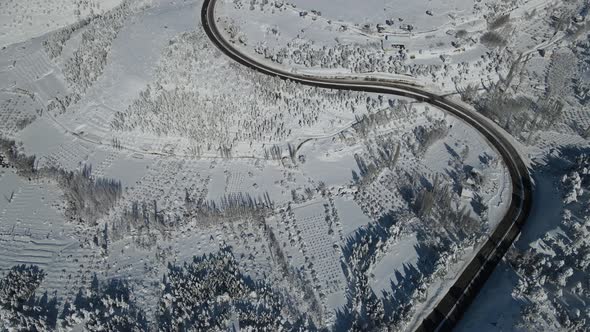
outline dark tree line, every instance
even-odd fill
[[[94,224],[97,220],[115,206],[122,194],[122,186],[120,181],[112,179],[102,178],[96,178],[91,175],[92,170],[91,166],[84,165],[82,169],[78,171],[66,171],[62,169],[53,168],[44,169],[44,173],[56,180],[59,185],[62,189],[66,198],[67,204],[66,216],[78,222]]]
[[[233,317],[237,317],[241,328],[249,328],[260,331],[307,331],[315,329],[309,318],[292,307],[289,300],[282,294],[264,282],[255,282],[241,272],[230,248],[225,247],[216,253],[193,258],[193,261],[180,266],[169,265],[169,270],[163,281],[164,289],[157,316],[158,329],[163,331],[222,330],[229,328]]]
[[[31,177],[35,175],[37,171],[35,167],[35,156],[28,156],[20,152],[18,147],[15,141],[4,138],[0,135],[0,158],[2,167],[11,167],[16,169],[19,174],[25,177]]]
[[[414,147],[414,153],[417,155],[421,155],[425,153],[429,147],[433,145],[437,141],[443,138],[448,134],[449,128],[445,119],[441,120],[436,120],[432,126],[426,126],[420,125],[414,129],[414,135],[418,145]]]
[[[65,302],[62,307],[55,297],[49,298],[47,293],[40,297],[35,294],[46,274],[35,265],[18,265],[11,268],[8,272],[0,281],[0,310],[4,311],[5,324],[4,328],[11,330],[26,332],[49,331],[59,329],[70,329],[81,324],[86,331],[147,331],[148,325],[142,310],[134,303],[129,286],[123,281],[114,279],[106,283],[101,283],[95,276],[90,287],[81,289],[73,302]]]
[[[45,331],[55,327],[57,312],[57,303],[55,299],[49,300],[47,293],[40,297],[36,296],[35,292],[45,277],[46,274],[36,266],[30,265],[18,265],[11,268],[5,276],[0,281],[0,309],[6,313],[3,316],[5,324],[9,324],[3,328],[12,329],[19,331]]]
[[[122,194],[122,187],[121,182],[117,180],[92,176],[92,167],[85,164],[81,170],[68,171],[55,167],[48,167],[36,168],[36,156],[28,156],[19,151],[15,141],[0,138],[0,157],[3,164],[15,168],[20,176],[27,177],[31,180],[37,178],[46,178],[54,180],[63,191],[67,202],[66,215],[69,219],[84,223],[95,224],[97,220],[109,211],[117,202]]]
[[[267,192],[260,196],[252,196],[248,193],[241,192],[226,194],[219,199],[206,201],[202,200],[196,201],[187,192],[185,199],[185,205],[187,214],[205,218],[215,218],[252,217],[261,215],[273,208],[274,204]]]
[[[148,324],[144,312],[133,300],[129,286],[124,280],[115,279],[101,283],[95,275],[89,288],[81,289],[72,303],[66,302],[60,317],[60,321],[63,327],[73,326],[82,320],[85,330],[90,331],[123,331],[136,332],[148,330]]]

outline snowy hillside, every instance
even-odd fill
[[[346,331],[375,329],[412,330],[437,304],[497,226],[514,199],[509,170],[499,153],[480,132],[460,119],[423,101],[377,93],[326,89],[286,81],[254,71],[223,55],[201,27],[201,0],[171,1],[53,1],[0,2],[0,293],[0,329],[23,331],[118,330],[126,331],[229,330]],[[420,84],[486,116],[510,138],[529,162],[537,187],[534,210],[517,245],[488,284],[508,299],[512,319],[503,329],[587,329],[587,212],[590,56],[586,2],[464,0],[370,1],[251,0],[219,0],[216,6],[217,24],[226,38],[241,51],[266,64],[301,73],[326,75],[343,74],[392,78]],[[492,319],[490,299],[479,297],[460,328],[468,330]]]
[[[4,47],[11,44],[23,42],[61,28],[80,22],[109,11],[121,3],[121,0],[47,0],[40,1],[30,0],[19,1],[14,0],[7,0],[0,3],[0,25],[2,28],[0,31],[0,47]]]

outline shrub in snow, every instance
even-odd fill
[[[510,14],[506,14],[498,17],[494,17],[493,19],[489,21],[488,26],[488,27],[490,30],[494,30],[499,28],[503,26],[509,22],[510,18]]]
[[[486,31],[480,38],[480,42],[486,46],[486,47],[491,48],[501,47],[505,46],[507,42],[499,33],[492,31]]]

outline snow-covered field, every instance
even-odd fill
[[[399,60],[408,60],[415,64],[441,64],[452,59],[452,62],[473,61],[485,53],[485,47],[475,41],[486,27],[486,7],[493,1],[481,1],[465,0],[455,1],[441,0],[416,2],[372,0],[363,2],[363,9],[359,10],[358,2],[350,0],[331,2],[322,2],[303,0],[288,2],[277,0],[253,4],[249,1],[221,1],[217,11],[222,23],[227,24],[228,32],[246,48],[281,62],[285,57],[296,65],[309,66],[312,56],[306,61],[296,56],[314,49],[316,65],[329,65],[362,71],[378,64],[369,61],[383,61],[402,66]],[[349,58],[348,63],[337,63],[341,51],[344,59]],[[292,52],[295,59],[288,59]],[[330,49],[330,54],[322,54]],[[451,57],[443,59],[441,55]]]
[[[1,3],[0,60],[0,248],[0,326],[19,329],[210,330],[236,328],[364,330],[384,326],[405,331],[427,314],[504,214],[511,197],[510,179],[502,161],[482,136],[461,121],[421,102],[386,95],[318,89],[270,78],[234,63],[214,47],[200,27],[201,1],[132,1]],[[357,73],[407,78],[459,95],[520,140],[522,153],[539,159],[557,147],[588,144],[583,135],[590,123],[584,89],[587,36],[580,32],[574,41],[563,29],[549,37],[550,25],[540,32],[517,29],[531,16],[541,19],[561,6],[540,0],[505,2],[461,0],[403,1],[368,0],[360,9],[357,1],[235,1],[219,1],[218,23],[241,50],[271,64],[316,73]],[[479,41],[488,31],[504,32],[506,46],[495,48]],[[533,50],[541,45],[547,50],[544,56]],[[567,78],[573,74],[578,85],[572,86]],[[498,100],[500,88],[508,97]],[[480,92],[470,84],[484,84]],[[549,209],[560,219],[558,207]]]
[[[26,0],[22,1],[14,0],[5,0],[0,3],[0,25],[2,28],[0,31],[0,47],[4,47],[11,44],[23,42],[55,30],[75,23],[86,18],[106,12],[120,4],[122,0],[82,0],[78,1],[72,0]]]

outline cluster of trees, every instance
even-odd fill
[[[376,222],[362,228],[352,237],[343,249],[349,286],[349,297],[348,304],[338,317],[339,324],[343,324],[345,330],[355,329],[362,330],[386,326],[393,330],[402,330],[410,320],[416,309],[416,303],[424,302],[427,298],[427,288],[434,282],[447,274],[450,266],[457,263],[465,249],[480,241],[486,229],[484,221],[471,217],[467,207],[455,203],[460,200],[452,185],[441,177],[437,176],[431,179],[424,178],[416,174],[407,174],[400,179],[398,190],[410,207],[411,211],[389,212],[381,216]],[[367,275],[378,258],[390,249],[389,244],[402,234],[402,230],[416,233],[418,241],[416,248],[418,255],[416,266],[404,266],[404,274],[396,273],[397,284],[392,282],[392,289],[376,297],[366,283]],[[403,220],[412,221],[405,224]]]
[[[281,224],[284,226],[288,236],[289,241],[292,246],[298,245],[301,252],[306,256],[308,252],[306,246],[301,235],[301,231],[300,231],[296,221],[296,217],[292,207],[289,202],[286,209],[282,209],[279,211],[281,214]]]
[[[343,68],[348,69],[355,73],[361,73],[384,72],[392,73],[400,71],[403,66],[403,62],[407,57],[407,53],[402,51],[394,54],[388,54],[383,51],[380,43],[375,43],[367,45],[360,45],[340,44],[330,47],[324,46],[320,47],[316,47],[309,41],[298,40],[287,43],[286,47],[278,49],[269,49],[267,45],[263,44],[256,45],[255,51],[264,57],[280,64],[287,62],[307,67],[334,68]]]
[[[65,60],[63,71],[66,79],[72,88],[72,92],[63,96],[57,96],[52,99],[47,106],[47,111],[63,114],[70,105],[79,101],[85,92],[101,75],[106,65],[111,46],[126,18],[133,10],[129,1],[125,0],[118,6],[103,14],[94,14],[91,5],[91,16],[51,33],[43,43],[44,50],[52,60],[61,56],[64,46],[74,33],[79,32],[81,36],[80,44],[71,57]],[[78,6],[83,2],[79,1]]]
[[[34,122],[37,118],[37,116],[35,115],[23,115],[21,118],[16,121],[15,126],[18,130],[21,130],[28,126],[30,124]]]
[[[67,203],[66,216],[72,220],[86,223],[93,224],[102,216],[108,212],[117,202],[122,194],[122,187],[120,181],[104,178],[96,178],[91,175],[92,166],[84,165],[81,170],[69,171],[54,167],[36,168],[35,156],[28,156],[19,151],[15,141],[0,138],[0,155],[2,162],[15,168],[20,175],[30,178],[48,178],[56,181],[64,193]]]
[[[458,198],[452,192],[450,186],[437,177],[430,182],[416,174],[405,176],[412,183],[407,186],[402,183],[399,187],[400,192],[414,210],[415,215],[421,218],[417,231],[419,243],[417,249],[419,256],[417,266],[404,266],[404,276],[396,273],[397,283],[392,282],[392,290],[383,292],[382,297],[377,297],[368,285],[368,273],[378,257],[388,250],[387,243],[394,241],[401,233],[403,227],[401,220],[413,218],[412,216],[391,212],[385,214],[374,223],[362,228],[352,237],[343,249],[349,286],[348,304],[338,316],[338,325],[345,330],[362,330],[383,328],[387,327],[391,330],[401,330],[410,320],[415,309],[414,303],[426,301],[428,285],[438,278],[445,275],[449,265],[457,259],[462,249],[470,245],[466,239],[476,238],[482,234],[481,224],[469,217],[466,208],[461,209],[451,203]]]
[[[353,172],[353,179],[360,185],[355,191],[353,186],[353,197],[361,209],[364,214],[374,219],[378,218],[390,209],[393,195],[389,190],[383,190],[383,188],[379,186],[374,186],[375,182],[371,183],[363,181],[359,182],[356,173]],[[387,173],[383,177],[389,177]]]
[[[0,157],[2,161],[2,167],[11,167],[15,168],[20,175],[31,178],[36,175],[37,170],[35,166],[35,156],[27,156],[26,154],[22,153],[14,140],[7,139],[1,136],[0,137]]]
[[[586,38],[581,39],[573,50],[579,60],[578,73],[586,73],[590,72],[590,34],[588,34]],[[586,74],[586,78],[580,76],[576,77],[573,84],[576,98],[583,105],[587,105],[588,101],[590,101],[590,78],[589,79]],[[590,127],[588,128],[582,128],[585,129],[589,129],[588,134],[590,137]]]
[[[500,77],[499,81],[486,84],[482,82],[483,92],[474,101],[476,109],[487,117],[493,120],[507,131],[516,137],[525,140],[529,138],[534,130],[545,129],[547,124],[542,121],[544,117],[551,119],[556,117],[553,115],[547,116],[543,115],[543,111],[547,110],[551,111],[562,111],[558,108],[548,108],[543,107],[544,101],[548,101],[552,100],[554,96],[550,94],[538,96],[537,101],[535,101],[533,96],[529,97],[517,93],[519,87],[512,82],[514,78],[524,75],[525,65],[524,67],[525,60],[521,54],[516,57],[507,53],[503,53],[498,55],[493,61],[499,66],[503,63],[510,68],[508,73],[505,76],[499,73]],[[474,99],[471,91],[466,91],[462,94],[467,98]]]
[[[500,75],[500,79],[496,82],[488,84],[482,83],[484,91],[478,97],[476,87],[472,85],[465,88],[459,89],[463,99],[468,102],[473,102],[478,111],[490,118],[516,137],[528,143],[536,132],[546,130],[571,132],[565,125],[584,136],[589,129],[573,119],[567,119],[563,116],[565,107],[572,107],[570,96],[576,98],[583,104],[587,97],[584,86],[584,79],[579,74],[585,65],[584,46],[570,49],[561,49],[553,52],[550,63],[545,72],[544,81],[546,88],[544,93],[536,93],[525,95],[517,92],[522,82],[522,78],[530,74],[526,72],[526,62],[530,56],[516,55],[505,52],[494,61],[498,66],[503,62],[508,65],[509,71],[506,76]],[[517,84],[513,82],[514,77],[522,77]],[[584,45],[583,41],[577,45]]]
[[[285,295],[280,293],[264,282],[255,282],[241,272],[230,248],[225,247],[216,253],[194,258],[192,262],[179,266],[170,265],[169,270],[163,281],[163,294],[159,304],[157,318],[159,330],[167,331],[190,330],[223,330],[232,327],[232,321],[237,321],[241,329],[302,331],[315,330],[313,323],[305,314],[299,312]]]
[[[564,207],[561,213],[561,220],[552,220],[554,226],[559,229],[559,233],[548,233],[540,239],[540,244],[523,251],[512,247],[508,255],[510,263],[518,273],[519,279],[512,293],[514,297],[526,300],[521,312],[521,327],[528,330],[551,329],[559,330],[582,331],[590,329],[590,308],[587,304],[590,299],[590,288],[588,282],[590,275],[590,195],[586,191],[590,189],[590,158],[587,151],[581,151],[577,149],[565,149],[560,157],[550,157],[546,167],[558,167],[564,174],[559,187],[563,194]],[[576,301],[569,301],[575,297]]]
[[[260,11],[264,11],[266,8],[270,8],[272,10],[277,9],[281,10],[285,10],[285,7],[290,4],[282,0],[234,0],[233,5],[237,8],[242,8],[246,2],[249,6],[249,10],[255,10],[257,5]],[[294,5],[290,5],[292,6],[294,7]]]
[[[133,332],[148,331],[148,325],[147,320],[143,311],[135,302],[128,284],[124,280],[114,279],[105,283],[101,283],[95,275],[89,288],[80,289],[74,301],[65,303],[60,318],[60,325],[65,328],[82,325],[86,331],[129,331]]]
[[[178,86],[169,91],[157,84],[154,88],[149,84],[146,90],[142,91],[137,99],[124,111],[116,113],[111,125],[114,130],[129,131],[137,130],[162,136],[182,136],[197,141],[207,142],[206,151],[217,149],[221,150],[221,147],[232,147],[235,139],[234,135],[230,131],[231,127],[227,125],[227,115],[223,112],[216,112],[224,108],[224,98],[217,98],[213,100],[201,95],[197,92],[187,91],[186,86]]]
[[[373,108],[360,93],[348,91],[327,91],[257,74],[249,72],[233,71],[228,73],[237,84],[248,91],[236,99],[235,94],[222,89],[203,92],[198,79],[201,75],[210,78],[211,59],[215,58],[214,50],[204,47],[206,37],[201,30],[182,34],[172,39],[164,51],[157,72],[157,80],[148,86],[126,110],[116,113],[110,125],[114,130],[143,132],[163,136],[178,136],[187,138],[196,144],[195,150],[201,152],[215,152],[229,156],[237,142],[262,143],[286,141],[297,129],[311,127],[317,124],[324,110],[353,113],[358,109]],[[227,88],[227,81],[221,82],[214,79],[209,83],[214,86],[223,84]]]
[[[283,150],[282,146],[274,144],[271,148],[264,148],[264,155],[265,159],[270,160],[279,160],[284,162],[284,166],[286,162],[286,164],[295,165],[299,162],[304,163],[306,158],[302,155],[297,156],[298,148],[294,145],[288,142],[287,147],[288,157],[283,155]]]
[[[217,200],[206,200],[201,197],[194,197],[186,188],[184,202],[181,211],[170,211],[159,208],[156,200],[149,202],[141,202],[135,201],[123,208],[122,212],[105,225],[104,229],[98,229],[94,240],[95,244],[107,250],[109,244],[117,241],[127,236],[131,236],[135,244],[140,248],[150,249],[156,246],[159,239],[170,239],[172,232],[185,225],[192,220],[197,220],[202,227],[217,223],[240,219],[257,219],[273,209],[274,204],[268,193],[255,197],[247,193],[234,193],[226,194]]]
[[[0,103],[0,129],[4,135],[11,135],[23,129],[35,120],[37,116],[42,115],[43,110],[40,108],[36,108],[36,100],[34,94],[27,90],[21,88],[13,87],[11,92],[15,94],[12,96],[6,96]]]
[[[488,29],[493,30],[499,29],[500,28],[504,26],[508,23],[510,22],[510,13],[506,13],[508,14],[504,14],[497,16],[492,17],[488,19]]]
[[[359,169],[359,173],[353,170],[352,173],[354,195],[354,199],[361,208],[364,214],[374,219],[378,219],[392,209],[396,204],[399,199],[397,191],[397,185],[399,178],[395,171],[395,165],[399,159],[402,152],[402,146],[405,142],[395,142],[391,136],[386,135],[383,137],[377,137],[376,142],[371,140],[367,147],[367,153],[363,154],[355,154],[355,160]]]
[[[342,312],[338,313],[336,325],[339,330],[355,331],[376,330],[384,324],[385,310],[383,302],[373,291],[369,284],[369,270],[375,263],[378,252],[384,249],[386,241],[397,232],[390,232],[390,228],[395,229],[395,220],[384,218],[357,231],[347,242],[343,249],[345,265],[343,265],[348,284],[347,304]]]
[[[273,208],[274,204],[267,193],[258,197],[254,197],[247,193],[233,193],[224,195],[218,200],[208,200],[192,197],[188,189],[185,192],[185,203],[180,211],[172,212],[159,208],[155,200],[149,203],[135,201],[123,209],[121,214],[105,225],[105,230],[98,230],[95,239],[95,244],[100,245],[106,250],[108,245],[130,235],[137,246],[141,248],[152,248],[156,246],[159,239],[170,239],[172,231],[180,228],[192,220],[197,220],[202,226],[239,219],[256,219],[264,215]]]
[[[480,38],[480,42],[489,48],[504,47],[507,43],[507,39],[503,38],[501,34],[495,31],[485,31]]]
[[[282,160],[283,156],[283,150],[281,146],[276,144],[269,148],[265,148],[264,153],[264,155],[265,159],[269,160]]]
[[[402,143],[397,141],[389,135],[375,137],[375,140],[368,140],[368,154],[364,156],[360,154],[355,154],[354,157],[359,171],[358,175],[355,170],[352,173],[354,182],[358,185],[367,185],[373,182],[379,174],[381,170],[386,169],[393,170],[399,159],[401,150]]]
[[[0,319],[4,329],[19,331],[46,331],[55,326],[57,313],[57,305],[55,300],[49,300],[47,294],[41,297],[37,297],[35,293],[45,276],[44,272],[36,266],[30,265],[18,265],[11,268],[5,276],[0,280]]]
[[[297,39],[282,47],[270,48],[264,41],[252,46],[254,51],[267,59],[280,64],[288,62],[308,67],[335,68],[344,68],[356,73],[369,73],[373,72],[394,73],[404,73],[416,76],[429,76],[434,72],[438,71],[443,67],[439,65],[418,65],[405,63],[408,58],[407,51],[402,49],[397,52],[384,52],[382,43],[346,44],[339,44],[331,47],[314,45],[311,41]],[[225,29],[231,40],[247,44],[248,37],[232,20]],[[495,30],[505,26],[509,19],[509,15],[504,15],[490,20],[489,24],[490,30],[496,36],[500,36]],[[367,24],[362,27],[364,33],[383,32],[384,26],[380,24]],[[273,5],[280,10],[285,10],[283,1],[274,2],[270,1],[271,10],[274,11]],[[399,27],[410,32],[415,26],[407,24]],[[234,1],[234,6],[238,9],[245,8],[241,1]],[[322,15],[319,11],[312,10],[312,19]],[[255,1],[250,1],[248,9],[253,10]],[[386,20],[386,25],[390,26],[394,24],[393,20]],[[279,34],[278,28],[273,27],[271,33]],[[261,1],[259,9],[264,10],[265,1]],[[464,38],[466,33],[457,34],[457,38]],[[347,26],[339,26],[340,31],[345,31]],[[307,16],[309,12],[301,12],[301,16]]]
[[[40,173],[55,180],[63,191],[67,202],[66,215],[71,220],[94,225],[98,219],[104,215],[112,208],[113,208],[122,195],[122,186],[120,181],[106,178],[96,178],[91,175],[92,167],[85,164],[81,170],[69,171],[53,167],[40,169]]]
[[[69,105],[78,102],[81,98],[80,94],[73,92],[64,96],[56,96],[50,100],[47,106],[47,112],[53,113],[59,115],[64,114]]]
[[[105,250],[108,249],[108,244],[113,243],[127,236],[131,235],[134,243],[140,248],[150,249],[156,246],[159,238],[169,239],[171,231],[177,227],[184,224],[180,216],[174,215],[170,215],[159,209],[155,200],[150,203],[133,201],[130,206],[126,206],[120,216],[111,220],[111,222],[105,225],[105,231],[100,231],[96,238],[96,245],[100,244]]]
[[[89,287],[81,288],[74,300],[59,304],[54,298],[49,300],[47,294],[39,298],[34,294],[46,275],[36,266],[15,266],[0,281],[0,316],[5,328],[16,331],[34,331],[67,330],[81,326],[88,331],[146,331],[155,329],[163,331],[210,330],[221,330],[230,328],[235,321],[243,329],[278,331],[315,331],[316,327],[308,315],[298,310],[291,295],[275,290],[267,283],[254,281],[240,271],[230,248],[225,247],[216,253],[195,258],[181,266],[170,266],[163,280],[163,290],[155,320],[156,326],[150,326],[144,312],[134,299],[132,291],[127,283],[116,278],[102,283],[95,275]]]
[[[445,119],[438,119],[440,120],[435,120],[433,124],[429,126],[421,125],[417,126],[414,130],[414,134],[417,144],[413,146],[413,151],[415,155],[419,156],[424,154],[428,149],[431,146],[437,141],[443,138],[448,134],[449,127]]]
[[[481,113],[490,118],[512,134],[522,137],[523,131],[529,128],[532,117],[531,111],[533,103],[529,98],[523,97],[517,97],[511,96],[502,89],[499,84],[492,84],[486,91],[477,102],[476,106]]]
[[[555,32],[564,31],[569,30],[569,29],[573,22],[573,18],[577,15],[582,11],[586,11],[587,9],[584,4],[580,3],[579,5],[569,6],[558,6],[550,9],[549,22],[550,26],[554,28]]]
[[[122,4],[104,14],[93,17],[83,27],[80,44],[74,52],[72,57],[65,62],[64,75],[67,80],[72,86],[78,94],[83,94],[101,75],[106,65],[107,57],[110,52],[111,46],[126,18],[131,12],[130,6],[128,1],[123,1]],[[67,31],[59,33],[62,35],[50,41],[52,42],[63,43],[69,36]],[[51,51],[60,49],[60,47],[46,47],[51,49]]]
[[[93,20],[93,17],[89,17],[76,22],[76,23],[57,30],[49,34],[46,40],[43,41],[43,46],[45,51],[48,56],[52,59],[58,58],[62,54],[63,48],[65,44],[71,37],[73,33],[86,26]]]
[[[434,238],[443,238],[450,242],[465,247],[474,244],[485,234],[486,229],[484,219],[472,217],[468,206],[460,203],[458,188],[454,186],[452,180],[447,177],[437,173],[432,177],[423,177],[415,173],[406,173],[400,188],[401,195],[408,203],[417,217],[421,219],[430,237]]]
[[[590,326],[587,320],[590,310],[585,306],[578,307],[563,300],[564,297],[571,296],[587,300],[589,296],[587,281],[577,280],[576,276],[586,274],[573,266],[575,258],[569,255],[578,252],[567,250],[569,253],[560,253],[555,257],[530,249],[524,252],[520,252],[516,249],[511,249],[509,256],[510,262],[520,276],[518,281],[512,292],[513,297],[528,300],[521,310],[521,316],[520,327],[529,330],[540,329],[545,330],[549,329],[579,331],[587,330]],[[555,240],[547,238],[543,243],[561,251],[567,247]],[[588,222],[581,224],[584,230],[584,237],[588,236]],[[584,238],[576,237],[575,242],[585,242]]]
[[[89,286],[80,289],[75,299],[61,304],[45,295],[39,298],[35,293],[46,274],[37,267],[21,265],[13,267],[0,281],[0,316],[5,328],[17,331],[32,331],[67,330],[81,326],[88,331],[146,331],[155,329],[163,331],[210,330],[222,330],[230,327],[236,321],[240,328],[275,331],[315,331],[316,327],[310,316],[299,311],[295,296],[273,289],[269,284],[252,280],[240,271],[230,248],[226,247],[216,253],[195,258],[181,266],[169,265],[169,269],[163,280],[162,293],[155,319],[155,326],[150,326],[144,312],[134,299],[132,290],[126,282],[118,279],[102,282],[95,276]],[[298,287],[305,289],[313,296],[313,291],[301,280],[297,279]]]
[[[298,225],[294,211],[290,201],[286,208],[279,210],[281,217],[280,223],[284,228],[286,232],[285,238],[289,241],[291,248],[295,248],[301,252],[305,261],[305,265],[297,270],[289,267],[290,273],[288,281],[294,280],[293,285],[296,285],[297,291],[303,293],[303,303],[316,325],[320,326],[324,319],[325,310],[320,301],[325,300],[326,296],[326,288],[322,287],[320,283],[320,277],[315,266],[313,265],[314,257],[309,245],[304,239],[302,235],[302,231]],[[287,246],[286,242],[283,242],[283,247]],[[334,220],[334,215],[329,217]],[[280,244],[276,243],[273,245],[277,246]],[[330,219],[325,221],[329,223]]]
[[[331,47],[314,47],[312,42],[297,39],[288,43],[285,47],[269,49],[267,43],[261,42],[254,45],[254,51],[268,59],[281,64],[287,61],[308,67],[335,68],[347,68],[354,72],[395,72],[394,67],[402,67],[402,63],[408,55],[402,50],[395,54],[386,54],[382,49],[382,45],[377,42],[360,45],[341,44]],[[237,40],[243,44],[247,44],[247,36],[241,32],[239,27],[232,21],[226,30],[232,41]],[[277,8],[283,11],[287,6],[282,1],[276,2],[261,1],[260,10],[264,10],[266,4],[270,4],[273,12]],[[370,33],[376,27],[371,24],[367,24],[363,26],[363,33]],[[322,15],[320,11],[311,10],[313,21]],[[244,7],[241,1],[234,1],[234,5],[238,10]],[[251,1],[249,9],[254,10],[255,1]],[[272,28],[272,34],[279,34],[278,28]],[[300,16],[308,16],[308,11],[301,11]],[[415,27],[409,25],[402,27],[410,30]],[[383,30],[382,25],[377,25],[377,30]],[[347,26],[342,26],[338,28],[345,31]]]
[[[507,42],[503,35],[505,35],[504,31],[497,31],[508,24],[510,20],[510,13],[492,17],[488,21],[488,31],[484,32],[480,38],[480,42],[489,48],[503,47],[506,46]]]
[[[386,103],[384,98],[381,94],[376,99],[368,97],[366,101],[368,112],[367,114],[359,115],[355,116],[356,121],[352,126],[357,134],[364,138],[373,130],[385,126],[393,120],[400,120],[400,115],[403,111],[402,108],[407,107],[406,101],[395,99],[388,99]]]
[[[35,294],[46,274],[35,265],[18,265],[11,268],[8,272],[0,281],[0,319],[5,329],[12,331],[37,331],[70,330],[74,327],[82,327],[87,331],[148,331],[148,326],[143,311],[136,306],[131,294],[128,284],[123,281],[115,279],[107,283],[101,283],[95,276],[90,287],[81,289],[73,302],[58,303],[55,297],[49,298],[47,293],[40,297]]]
[[[185,205],[187,213],[206,218],[216,217],[217,218],[253,217],[261,215],[265,212],[273,209],[274,205],[268,193],[264,193],[261,197],[253,197],[248,193],[241,192],[225,194],[217,201],[213,200],[205,201],[196,201],[187,193],[185,200]]]
[[[431,78],[434,83],[454,70],[451,64],[416,64],[408,61],[408,51],[400,48],[397,52],[386,51],[381,43],[368,43],[338,44],[334,46],[317,45],[309,41],[298,38],[283,46],[271,47],[266,43],[260,42],[251,46],[253,50],[263,57],[279,64],[289,63],[307,67],[333,68],[346,69],[351,72],[358,73],[370,73],[374,72],[406,74],[416,77],[420,76]],[[491,16],[489,23],[489,31],[482,36],[482,41],[491,47],[505,45],[507,41],[503,37],[504,32],[500,29],[507,26],[510,19],[509,15]],[[233,20],[228,20],[229,22],[224,28],[232,41],[238,41],[244,45],[248,44],[248,37]],[[386,28],[382,25],[367,24],[362,27],[363,33],[381,32]],[[453,43],[457,47],[468,39],[467,33],[463,30],[459,30]],[[416,27],[406,24],[399,27],[409,32]],[[277,27],[271,27],[270,32],[276,35],[281,33]],[[244,8],[241,1],[234,1],[234,5],[238,9]],[[509,8],[500,9],[496,8],[493,12],[507,12]],[[322,15],[316,11],[310,11],[314,13],[312,19]],[[393,20],[386,20],[386,24],[390,26],[394,24]],[[339,31],[346,31],[347,26],[339,26]],[[278,7],[280,11],[285,7],[281,2]],[[308,12],[301,12],[301,16],[307,16]]]
[[[440,242],[430,242],[425,232],[419,231],[419,242],[416,246],[418,257],[416,265],[403,265],[403,275],[400,270],[395,274],[396,282],[391,280],[391,290],[383,290],[380,295],[376,295],[369,284],[372,268],[379,257],[389,250],[388,245],[401,235],[402,221],[406,216],[398,213],[390,212],[375,222],[358,230],[347,242],[343,248],[344,259],[343,264],[348,283],[347,304],[337,312],[337,319],[334,327],[335,331],[354,331],[381,330],[396,331],[406,329],[416,310],[416,304],[426,301],[428,286],[437,278],[443,276],[455,249],[451,246],[447,247]]]
[[[324,198],[328,198],[328,203],[324,203],[324,208],[325,220],[328,227],[328,235],[332,235],[334,233],[334,229],[340,230],[339,234],[342,240],[344,240],[343,237],[341,223],[340,218],[338,214],[338,211],[334,203],[334,200],[330,192],[325,192]]]
[[[568,174],[564,174],[561,181],[564,192],[564,203],[567,204],[574,202],[578,202],[578,198],[582,199],[585,192],[585,188],[588,188],[590,184],[590,156],[583,154],[576,158],[575,162],[575,166]]]

